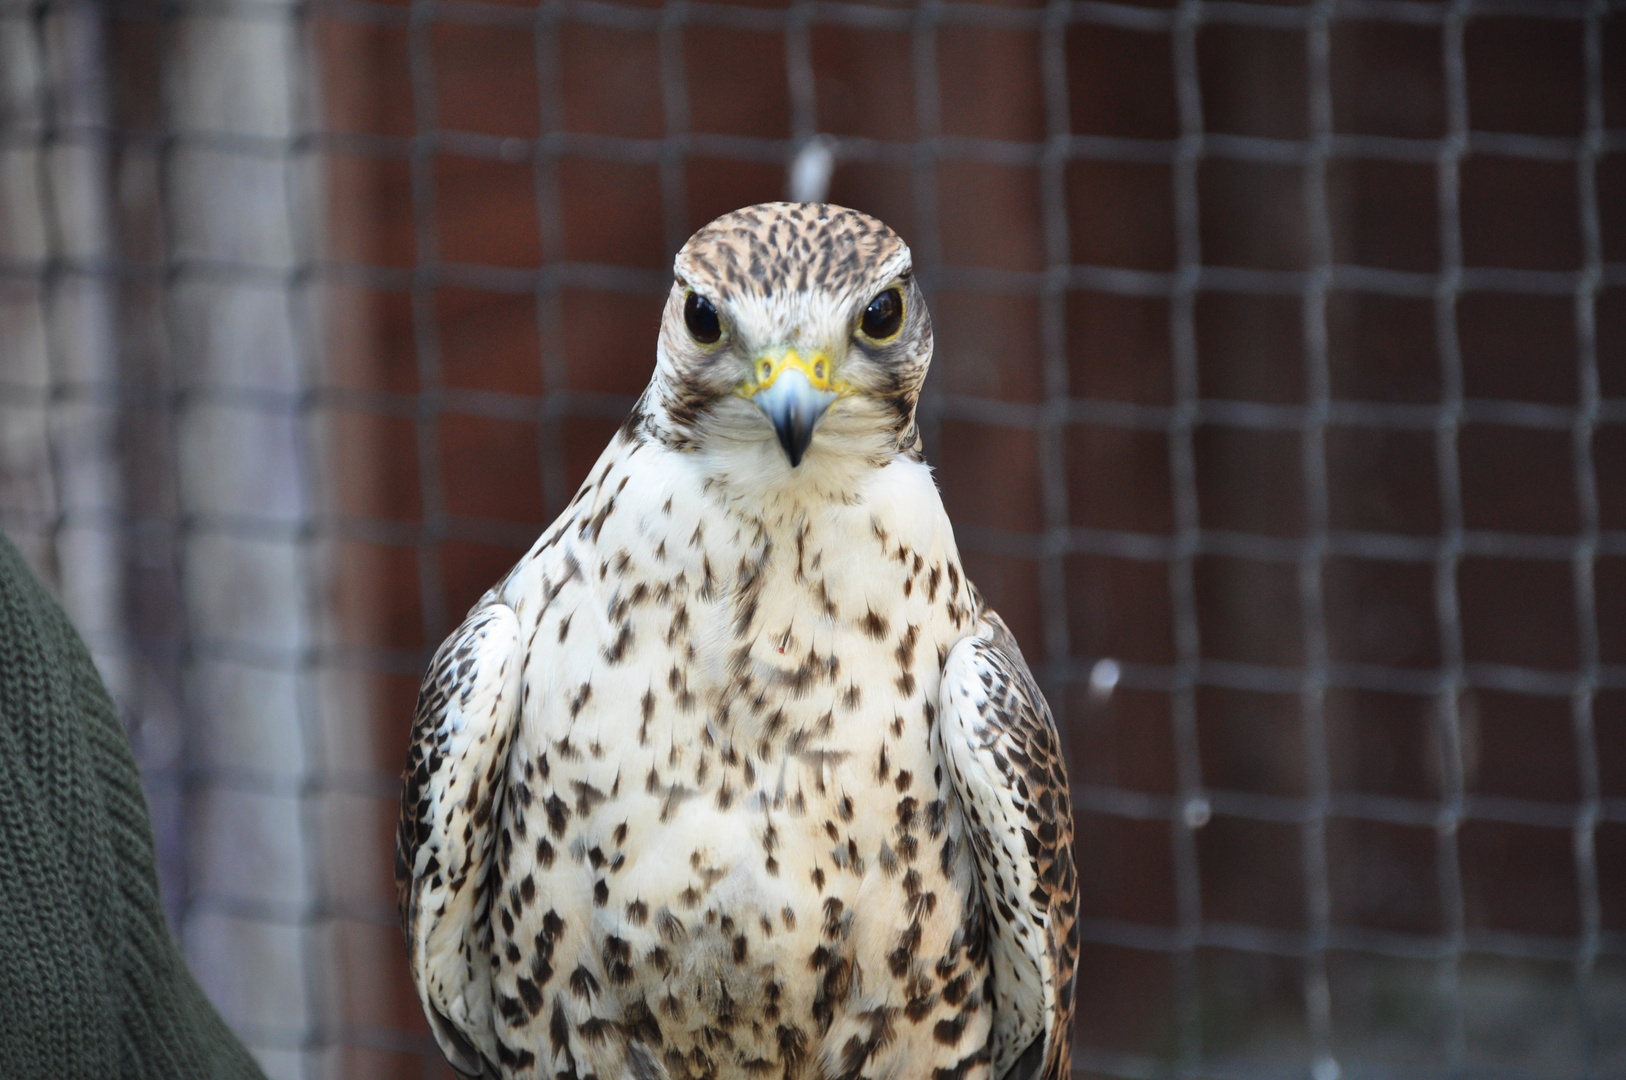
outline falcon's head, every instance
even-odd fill
[[[772,485],[820,476],[831,482],[863,465],[880,466],[901,453],[918,454],[915,408],[932,352],[931,320],[913,276],[910,250],[888,226],[863,213],[827,204],[766,203],[727,214],[698,231],[676,256],[674,284],[665,308],[646,424],[669,445],[714,456],[720,471]]]

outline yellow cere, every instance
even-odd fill
[[[832,364],[823,352],[813,351],[805,357],[793,348],[779,353],[762,353],[754,360],[752,374],[736,388],[735,393],[742,397],[748,398],[772,386],[781,374],[793,368],[802,372],[814,390],[833,393],[840,398],[855,393],[850,385],[833,377]]]

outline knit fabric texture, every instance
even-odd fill
[[[79,635],[9,540],[0,534],[0,1077],[265,1079],[252,1057],[205,998],[170,934],[160,902],[150,822],[135,762],[118,714]]]

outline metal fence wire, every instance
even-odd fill
[[[206,987],[274,1076],[446,1076],[407,980],[389,885],[388,835],[415,680],[435,643],[566,502],[646,379],[672,252],[716,213],[786,193],[786,169],[813,144],[834,154],[829,198],[879,215],[906,236],[934,311],[939,349],[921,416],[968,571],[1012,623],[1056,710],[1070,753],[1084,910],[1075,1075],[1110,1077],[1600,1077],[1626,1074],[1626,6],[1615,0],[1362,0],[864,4],[433,0],[52,0],[0,4],[0,522],[64,598],[126,711],[147,777],[171,914]]]

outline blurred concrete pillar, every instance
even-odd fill
[[[166,466],[133,453],[127,430],[130,396],[127,329],[120,317],[119,215],[113,190],[117,150],[105,59],[105,13],[97,4],[70,0],[41,7],[14,7],[0,15],[0,288],[0,524],[59,597],[87,642],[129,729],[153,817],[160,878],[170,916],[178,917],[185,890],[182,712],[178,685],[164,679],[155,661],[161,639],[136,619],[146,532],[129,500],[128,480]]]
[[[0,148],[0,380],[0,512],[5,528],[55,590],[86,637],[117,697],[128,684],[122,650],[116,395],[118,357],[108,270],[111,241],[106,179],[106,106],[100,59],[100,18],[93,4],[70,3],[37,11],[13,7],[0,16],[0,117],[8,137]]]
[[[0,184],[0,463],[0,524],[58,596],[83,636],[123,714],[149,787],[163,883],[171,898],[180,893],[178,770],[181,744],[180,719],[172,696],[154,695],[138,650],[132,648],[127,616],[129,544],[121,458],[121,352],[118,331],[114,217],[109,183],[110,124],[101,11],[96,4],[72,0],[39,8],[10,8],[0,18]]]
[[[307,183],[303,143],[306,90],[298,8],[284,3],[247,3],[183,11],[166,20],[163,94],[170,147],[162,178],[170,273],[165,319],[172,351],[178,508],[183,527],[179,554],[190,648],[183,678],[192,722],[188,848],[189,897],[182,930],[190,961],[209,994],[274,1077],[310,1076],[321,1004],[314,960],[322,909],[315,858],[315,779],[321,772],[312,657],[324,592],[313,555],[309,439],[304,421],[310,359],[303,296],[318,195]]]
[[[0,282],[0,513],[3,526],[46,580],[55,586],[60,580],[53,543],[59,503],[51,460],[50,420],[54,381],[47,335],[46,268],[52,252],[41,186],[47,115],[45,95],[47,59],[36,22],[24,10],[10,9],[0,23],[0,103],[9,138],[0,147],[0,259],[8,271]]]
[[[320,388],[334,381],[325,358],[367,323],[324,315],[316,282],[327,229],[313,69],[306,61],[303,8],[275,1],[179,8],[140,1],[114,8],[66,0],[0,13],[0,520],[81,626],[128,720],[153,814],[165,900],[200,982],[275,1078],[376,1073],[366,1054],[401,1052],[393,1031],[394,981],[379,974],[398,962],[399,936],[388,901],[395,756],[374,746],[372,683],[344,666],[345,624],[378,621],[377,587],[337,589],[334,560],[344,556],[320,509],[371,484],[371,455],[324,434]],[[371,580],[351,552],[350,578]]]

